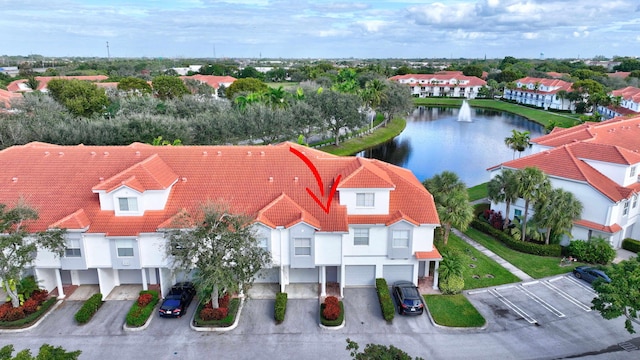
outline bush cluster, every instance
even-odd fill
[[[139,307],[143,307],[147,305],[153,300],[153,296],[150,294],[146,293],[144,294],[140,294],[137,300],[138,305]]]
[[[508,247],[514,250],[530,254],[541,256],[546,256],[561,257],[562,247],[557,244],[545,245],[522,241],[514,239],[503,231],[495,228],[488,223],[475,219],[471,222],[470,226],[484,233],[492,236],[503,243]]]
[[[12,312],[11,317],[20,317],[21,312],[24,314],[24,311],[17,311],[12,310],[11,303],[6,303],[0,306],[0,327],[9,328],[18,328],[26,326],[36,321],[45,312],[52,306],[56,303],[57,299],[55,298],[48,298],[38,306],[37,310],[33,313],[26,315],[21,318],[16,320],[10,321],[5,318],[8,313]]]
[[[159,299],[158,296],[158,292],[154,290],[140,291],[140,295],[151,294],[152,298],[151,302],[146,305],[142,307],[138,305],[138,301],[134,302],[130,310],[126,316],[126,322],[127,326],[135,327],[139,327],[145,324],[148,319],[151,315]]]
[[[623,240],[622,244],[622,248],[629,251],[636,253],[640,253],[640,241],[634,239],[628,238],[627,238]]]
[[[13,308],[12,303],[8,301],[0,306],[0,321],[11,322],[23,319],[28,315],[35,313],[43,302],[47,300],[49,291],[41,289],[37,289],[30,292],[30,296],[17,308]]]
[[[84,324],[88,322],[103,304],[102,297],[102,293],[97,293],[92,296],[84,302],[83,306],[76,312],[75,317],[76,322],[80,324]]]
[[[200,318],[205,321],[209,321],[214,319],[214,309],[209,307],[204,307],[200,312]]]
[[[330,296],[325,299],[324,305],[324,309],[322,311],[322,316],[327,320],[335,320],[339,317],[340,313],[339,300],[334,296]]]
[[[464,287],[464,279],[460,276],[454,275],[450,275],[447,277],[442,279],[439,284],[439,288],[444,295],[451,295],[456,294],[462,291]]]
[[[381,307],[383,318],[387,321],[392,321],[395,315],[395,307],[389,291],[389,288],[385,279],[383,278],[376,278],[376,288],[379,300]]]
[[[601,264],[605,265],[611,262],[616,257],[616,250],[603,238],[599,237],[595,237],[588,241],[578,240],[572,240],[567,249],[568,254],[576,258],[580,261],[590,263]]]
[[[320,309],[321,315],[322,313],[321,320],[321,324],[325,326],[329,326],[329,327],[341,325],[344,321],[344,307],[343,302],[336,299],[337,303],[329,306],[335,306],[335,310],[332,310],[332,315],[335,311],[338,314],[335,319],[331,320],[327,318],[325,318],[324,314],[327,307],[326,302],[320,305]]]
[[[281,293],[276,293],[276,297],[274,309],[274,316],[277,323],[280,323],[284,321],[286,310],[288,295],[287,293]]]
[[[29,298],[23,303],[22,307],[25,314],[30,314],[35,312],[38,308],[39,304],[35,299],[31,298]]]
[[[214,320],[211,316],[210,320],[205,320],[202,316],[207,304],[200,303],[196,312],[197,316],[195,317],[194,322],[196,326],[217,326],[224,327],[232,325],[234,321],[241,301],[237,298],[231,298],[229,302],[227,310],[227,314],[225,318],[218,320]],[[205,315],[209,314],[213,317],[213,312],[209,311],[205,313]],[[210,310],[214,309],[208,308]]]

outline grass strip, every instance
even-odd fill
[[[460,294],[454,295],[424,295],[425,302],[433,319],[438,325],[450,327],[482,327],[486,322],[484,318],[468,300],[464,295]]]
[[[389,122],[385,127],[381,127],[369,134],[360,137],[356,137],[342,142],[339,146],[329,145],[318,148],[320,150],[339,156],[347,156],[354,155],[361,151],[377,146],[391,140],[402,132],[406,126],[406,120],[401,118],[395,118]]]
[[[487,187],[488,182],[487,182],[480,184],[467,189],[469,197],[469,201],[474,201],[482,199],[487,197],[488,196]]]

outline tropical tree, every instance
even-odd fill
[[[260,247],[251,224],[251,217],[233,212],[227,205],[215,203],[205,203],[197,214],[182,213],[172,225],[174,230],[169,231],[168,241],[166,245],[166,254],[171,262],[172,269],[177,272],[188,272],[195,269],[194,282],[198,290],[200,297],[210,296],[214,308],[218,308],[218,298],[225,293],[243,290],[249,287],[253,282],[255,275],[270,262],[270,256],[268,252]]]
[[[268,104],[275,108],[288,108],[289,106],[288,98],[291,94],[289,92],[285,91],[283,87],[279,86],[278,88],[269,88],[264,95],[264,98],[267,104]]]
[[[445,246],[447,243],[452,226],[464,231],[473,219],[473,209],[469,202],[468,193],[465,185],[454,172],[445,171],[440,174],[437,174],[423,182],[423,186],[433,195],[436,208],[442,226],[444,230],[443,241]]]
[[[510,216],[510,206],[519,198],[518,193],[518,179],[516,175],[516,171],[511,169],[503,169],[501,173],[492,178],[487,185],[488,199],[494,203],[505,202],[506,206],[505,217],[503,228],[506,228],[510,222],[509,214]]]
[[[153,78],[152,84],[154,93],[162,100],[180,98],[185,95],[190,94],[189,90],[184,83],[179,77],[166,75],[161,75]]]
[[[121,79],[118,83],[117,89],[124,92],[137,95],[150,94],[152,93],[152,89],[150,84],[145,80],[140,78],[134,77],[128,77]]]
[[[40,346],[37,356],[32,356],[30,349],[25,349],[16,353],[15,357],[12,355],[14,351],[13,345],[6,345],[0,348],[0,359],[5,360],[77,360],[81,354],[80,350],[68,352],[60,346],[56,347],[48,344],[44,344]]]
[[[387,95],[384,91],[386,87],[385,81],[378,79],[374,79],[366,82],[365,87],[361,94],[364,101],[370,109],[375,109],[380,106],[380,105],[383,100]]]
[[[358,128],[366,123],[366,116],[359,111],[361,101],[360,97],[354,94],[345,93],[329,90],[315,93],[309,96],[307,101],[313,106],[318,109],[321,114],[324,121],[324,127],[330,131],[335,138],[335,146],[339,145],[340,137],[340,132],[342,128],[353,129]]]
[[[348,68],[346,69],[342,69],[339,71],[332,89],[339,92],[346,93],[355,94],[359,89],[356,72],[352,69]]]
[[[56,256],[62,256],[66,247],[64,236],[65,231],[60,229],[54,229],[29,234],[28,227],[29,223],[38,219],[38,213],[26,204],[24,200],[20,200],[11,210],[4,204],[0,204],[0,250],[0,276],[4,289],[11,300],[12,307],[20,307],[20,301],[16,288],[10,285],[19,283],[21,276],[26,268],[32,264],[39,248],[49,250]]]
[[[515,160],[515,154],[517,150],[520,154],[528,147],[531,147],[530,138],[530,131],[519,131],[515,129],[512,129],[512,136],[508,137],[507,136],[504,140],[506,146],[513,150],[513,157]]]
[[[255,78],[241,78],[233,82],[225,91],[226,97],[231,100],[233,100],[237,94],[246,93],[262,93],[268,91],[269,88],[267,84],[260,80]]]
[[[394,117],[400,115],[408,115],[414,108],[413,99],[412,99],[410,90],[408,86],[395,82],[388,82],[386,87],[383,89],[383,93],[379,107],[380,111],[383,112],[385,124]]]
[[[64,106],[75,116],[80,117],[80,116],[89,117],[94,114],[102,112],[110,103],[104,89],[98,88],[96,84],[85,81],[74,79],[69,80],[65,79],[53,79],[48,82],[47,87],[50,95],[58,102]]]
[[[532,202],[544,201],[548,194],[551,186],[547,175],[539,169],[534,167],[527,167],[517,171],[516,176],[518,180],[518,196],[525,201],[524,212],[524,216],[522,221],[521,240],[525,240],[528,217],[529,207]]]
[[[545,229],[545,243],[548,244],[553,230],[554,235],[569,234],[573,225],[573,221],[579,218],[582,212],[583,207],[581,202],[570,192],[559,188],[550,191],[548,195],[535,203],[534,208],[535,212],[532,220],[540,227]]]
[[[632,334],[636,332],[632,323],[640,324],[640,289],[640,257],[637,256],[632,258],[610,266],[607,273],[611,280],[611,283],[599,281],[594,282],[593,287],[598,294],[592,301],[592,309],[599,311],[602,317],[608,320],[617,318],[620,316],[625,316],[625,329]]]
[[[346,349],[350,354],[351,358],[355,360],[381,360],[385,359],[394,360],[412,360],[412,357],[402,350],[392,345],[388,346],[377,344],[367,344],[362,352],[359,352],[359,345],[354,341],[353,341],[348,338],[346,340],[347,344]],[[423,360],[419,357],[416,357],[415,360]]]

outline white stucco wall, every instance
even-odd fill
[[[369,229],[369,245],[354,245],[354,226],[350,228],[349,233],[344,235],[343,250],[345,256],[361,256],[365,255],[372,256],[387,256],[387,250],[388,234],[386,226],[382,225],[373,226],[365,225],[359,225],[356,227],[365,227]]]
[[[86,263],[88,268],[105,267],[112,267],[110,243],[109,240],[105,238],[103,234],[86,234],[83,238],[85,253],[82,255],[85,257]]]
[[[342,234],[336,233],[315,233],[315,265],[338,265],[342,263]]]
[[[347,207],[347,214],[352,215],[385,215],[389,214],[390,189],[360,189],[351,188],[347,189],[340,189],[339,192],[340,205],[343,205]],[[374,207],[360,207],[356,206],[356,198],[358,193],[374,193]]]
[[[140,263],[141,267],[163,267],[168,266],[168,261],[165,254],[165,245],[167,240],[161,236],[161,234],[152,233],[150,234],[140,234],[138,241]]]

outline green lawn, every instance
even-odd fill
[[[486,322],[484,318],[470,302],[461,294],[455,295],[423,295],[429,312],[436,323],[443,326],[456,327],[482,327]]]
[[[537,279],[554,275],[563,274],[572,271],[575,266],[586,264],[576,261],[574,266],[560,266],[560,259],[556,257],[547,257],[539,256],[518,252],[507,247],[502,243],[492,237],[472,228],[468,228],[465,234],[506,260],[532,277]]]
[[[550,121],[554,121],[561,127],[570,127],[576,125],[579,115],[566,113],[556,113],[528,107],[516,104],[488,99],[474,99],[469,101],[470,106],[479,108],[483,108],[507,112],[516,114],[538,123],[544,126],[548,125]],[[456,107],[461,106],[463,99],[441,98],[415,98],[413,102],[417,105],[434,106],[443,106]]]
[[[445,247],[440,240],[436,241],[436,246],[441,252],[447,250],[455,250],[462,254],[465,271],[464,276],[465,290],[495,286],[503,284],[518,282],[520,279],[458,237],[454,234],[450,234],[448,243]]]
[[[386,127],[380,127],[372,133],[364,136],[350,139],[343,142],[338,146],[330,145],[321,147],[317,149],[336,155],[343,156],[353,155],[364,150],[384,143],[392,139],[401,133],[406,126],[406,119],[396,118],[388,123]]]
[[[489,183],[484,183],[472,187],[467,189],[469,196],[469,201],[473,201],[485,198],[487,197],[487,184]]]

